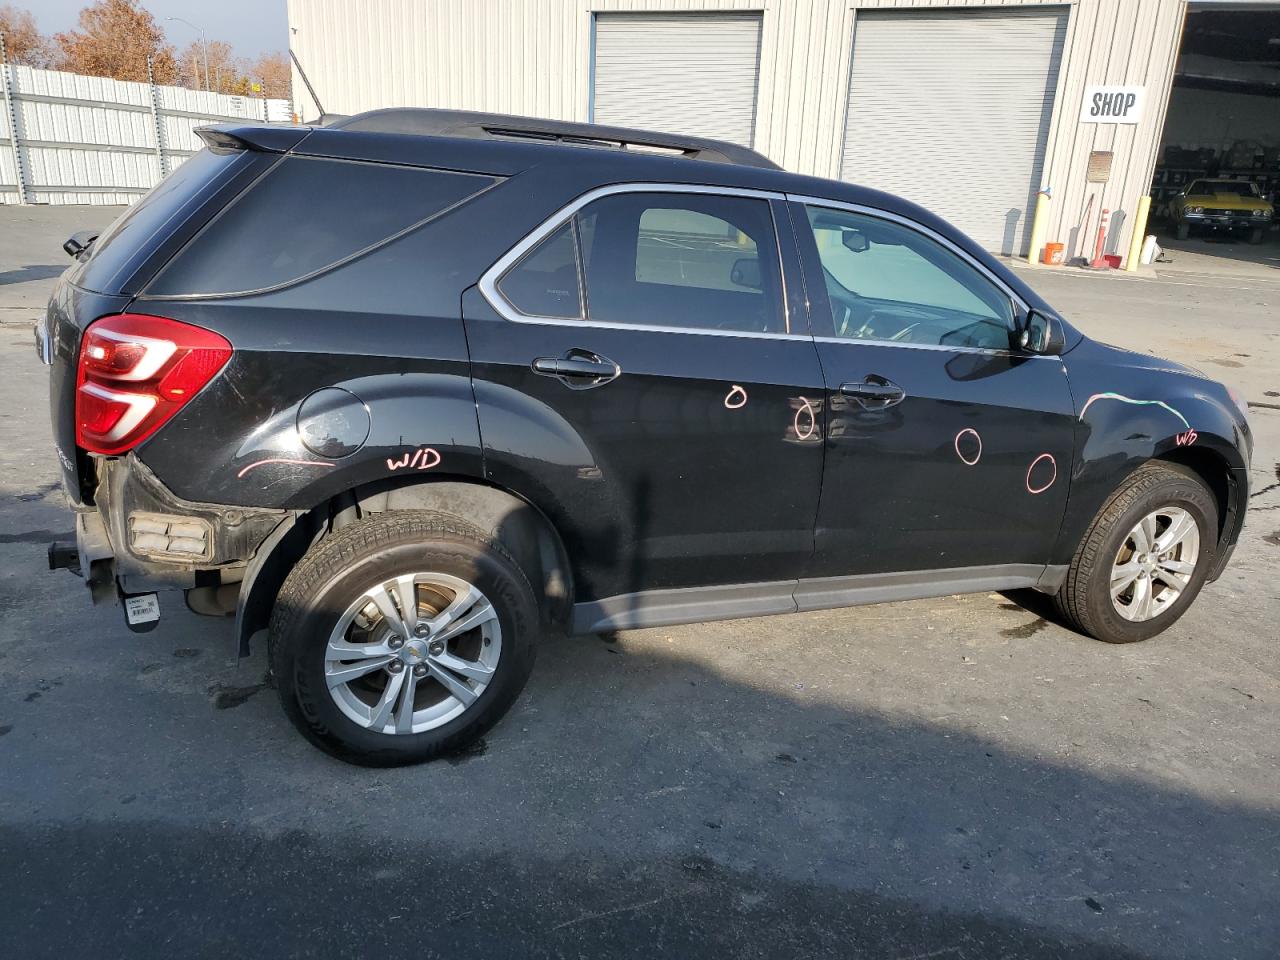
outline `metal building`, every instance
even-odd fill
[[[1106,249],[1127,252],[1139,202],[1151,186],[1188,0],[961,0],[397,0],[288,0],[291,46],[328,113],[347,113],[393,105],[439,106],[638,126],[726,138],[754,147],[789,170],[849,180],[898,193],[931,207],[995,252],[1027,254],[1039,191],[1049,191],[1034,246],[1049,240],[1066,244],[1067,255],[1092,254],[1103,208],[1111,212]],[[305,118],[319,111],[295,69],[295,98]]]

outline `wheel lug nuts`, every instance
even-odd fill
[[[437,656],[444,652],[444,643],[440,641],[434,641],[429,646],[430,655]]]
[[[394,637],[389,640],[388,645],[391,650],[399,650],[403,645],[404,641],[398,637]]]
[[[418,664],[413,669],[413,673],[415,677],[420,678],[425,677],[428,671],[426,666],[422,664]]]
[[[389,663],[387,666],[388,671],[393,674],[397,674],[403,670],[404,666],[403,662],[397,660]]]
[[[430,632],[430,629],[428,625],[424,623],[418,623],[413,630],[415,636],[421,638],[428,636]]]

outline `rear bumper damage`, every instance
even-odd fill
[[[288,511],[199,503],[178,499],[134,454],[120,459],[97,459],[98,482],[92,504],[71,504],[76,516],[76,541],[52,543],[49,548],[50,569],[67,569],[85,579],[94,603],[116,602],[123,597],[162,590],[192,591],[189,603],[199,613],[215,612],[213,600],[230,586],[235,593],[251,558],[274,529],[292,516]]]

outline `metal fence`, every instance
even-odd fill
[[[0,86],[4,92],[0,113],[0,203],[123,204],[132,203],[203,146],[193,129],[203,124],[233,120],[291,122],[293,109],[289,100],[249,98],[138,82],[129,82],[7,64],[0,64]]]

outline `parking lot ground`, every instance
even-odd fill
[[[422,767],[380,771],[347,767],[313,750],[287,724],[265,679],[264,650],[236,664],[230,623],[189,615],[177,595],[164,595],[161,628],[135,636],[114,608],[93,608],[77,578],[45,570],[45,543],[70,531],[50,445],[45,378],[25,326],[0,325],[0,956],[24,957],[425,956],[1012,958],[1269,958],[1280,952],[1280,586],[1280,409],[1256,407],[1252,510],[1234,563],[1171,631],[1143,644],[1108,647],[1060,628],[1025,598],[988,594],[771,618],[546,640],[530,685],[509,716],[471,753]],[[1091,335],[1186,361],[1240,385],[1252,401],[1280,406],[1280,283],[1103,278],[1029,270],[1030,281]],[[22,243],[11,244],[12,211],[0,206],[0,313],[12,286],[51,283],[13,272],[59,261],[65,222],[30,214]]]

